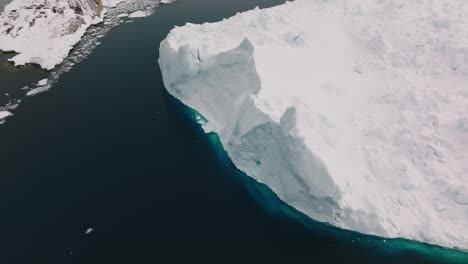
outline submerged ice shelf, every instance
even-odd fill
[[[267,185],[284,201],[312,218],[342,228],[390,238],[400,237],[450,247],[468,249],[468,164],[465,159],[468,152],[468,107],[467,72],[468,52],[464,46],[468,39],[468,20],[465,16],[468,6],[464,1],[320,1],[298,0],[273,8],[246,12],[218,23],[198,25],[189,24],[174,29],[161,44],[159,61],[166,88],[172,95],[199,112],[209,121],[204,127],[205,131],[216,132],[229,156],[237,167],[250,176]]]

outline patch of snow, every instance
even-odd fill
[[[460,0],[420,1],[365,0],[325,1],[296,0],[274,8],[246,12],[217,23],[199,25],[189,24],[173,29],[160,46],[160,64],[165,86],[168,92],[203,115],[210,122],[202,127],[208,132],[216,132],[228,154],[238,168],[257,180],[268,185],[282,200],[313,218],[342,228],[385,237],[400,237],[451,247],[468,249],[467,213],[468,209],[468,162],[468,92],[466,86],[468,82],[468,16],[468,2]]]
[[[89,234],[95,231],[93,228],[88,228],[85,232],[85,234]]]

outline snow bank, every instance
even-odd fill
[[[102,0],[14,0],[6,6],[4,11],[0,16],[0,50],[7,52],[15,52],[20,53],[11,59],[16,65],[23,65],[27,63],[39,64],[42,68],[50,70],[63,61],[73,47],[81,38],[88,27],[102,21],[103,12]]]
[[[218,134],[226,151],[238,168],[271,188],[282,200],[315,219],[343,228],[386,237],[401,237],[452,247],[468,249],[468,96],[468,60],[467,1],[346,0],[320,1],[298,0],[270,9],[249,11],[218,23],[198,25],[189,24],[173,29],[161,44],[159,61],[167,90],[187,105],[199,111],[209,122],[204,129]]]

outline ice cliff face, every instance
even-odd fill
[[[12,51],[20,54],[10,59],[17,65],[23,65],[27,63],[35,63],[46,69],[52,69],[64,59],[72,48],[80,39],[88,27],[102,21],[103,13],[104,9],[101,0],[14,0],[6,6],[4,11],[0,16],[0,50],[8,52]]]
[[[189,24],[172,30],[161,44],[159,61],[167,90],[187,105],[197,110],[209,120],[204,130],[216,132],[228,154],[239,169],[270,187],[284,201],[313,218],[343,228],[386,237],[399,237],[468,250],[468,76],[468,33],[467,1],[342,0],[324,1],[298,0],[270,9],[249,11],[218,23],[198,25]]]

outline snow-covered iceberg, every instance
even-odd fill
[[[273,8],[246,12],[217,23],[198,25],[190,24],[173,29],[160,46],[159,62],[167,91],[203,115],[210,122],[203,126],[207,132],[216,132],[229,156],[238,168],[259,181],[268,185],[282,200],[313,218],[342,228],[385,237],[399,237],[468,250],[468,48],[467,1],[343,0],[322,1],[298,0]]]

